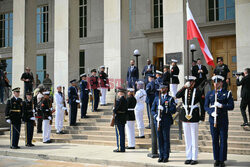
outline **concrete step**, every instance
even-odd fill
[[[230,154],[237,154],[246,155],[250,155],[250,149],[248,148],[234,148],[228,147],[228,149],[227,153]],[[207,152],[211,153],[213,152],[213,148],[209,146],[202,146],[204,147],[199,147],[199,150],[202,152]]]

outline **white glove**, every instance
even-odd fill
[[[217,115],[214,111],[211,115],[212,117],[216,117]]]
[[[222,108],[223,106],[221,103],[217,102],[216,101],[214,105],[218,107],[218,108]]]
[[[35,117],[32,117],[29,119],[35,121]]]
[[[185,83],[185,87],[188,88],[189,88],[191,84],[190,83],[189,81]]]
[[[159,123],[161,120],[161,118],[157,116],[156,119]]]
[[[92,95],[91,91],[90,93],[89,91],[89,95]]]
[[[76,100],[76,103],[80,103],[80,100]]]
[[[52,120],[51,116],[49,116],[48,119],[51,120]]]
[[[62,110],[67,111],[67,107],[63,107]]]
[[[11,120],[9,119],[7,119],[6,122],[10,124],[11,124]]]
[[[32,112],[35,113],[35,109],[33,109]]]
[[[53,109],[54,108],[50,108],[51,112]]]
[[[162,105],[159,105],[158,108],[158,110],[163,110],[164,109]]]

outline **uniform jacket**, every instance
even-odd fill
[[[69,104],[76,103],[76,101],[78,98],[78,91],[76,87],[72,86],[71,85],[68,89],[68,92]]]
[[[23,116],[22,118],[24,122],[32,122],[34,121],[29,119],[32,117],[34,117],[33,110],[34,106],[33,108],[33,103],[32,99],[31,101],[26,100],[24,101],[23,102],[23,106],[22,104],[23,110]]]
[[[88,98],[89,90],[89,83],[87,81],[83,80],[80,82],[80,89],[81,93],[80,91],[80,97],[81,99]]]
[[[49,115],[51,118],[52,118],[51,103],[50,99],[43,99],[41,107],[43,114],[43,119],[48,120]]]
[[[128,115],[128,119],[126,120],[130,121],[134,121],[135,119],[135,115],[134,111],[136,104],[136,100],[134,96],[132,95],[128,97],[127,96],[127,101]]]
[[[132,71],[131,69],[131,65],[129,68],[128,66],[127,77],[127,81],[130,82],[134,82],[138,81],[139,77],[139,72],[137,67],[135,65]]]
[[[146,102],[149,103],[153,103],[155,96],[156,89],[155,86],[155,81],[152,81],[148,83],[146,87],[146,91],[147,95]]]
[[[222,91],[218,91],[217,97],[217,101],[223,105],[223,107],[221,108],[217,108],[217,112],[218,116],[217,119],[217,123],[228,123],[228,110],[233,110],[234,108],[234,103],[233,99],[232,94],[231,92],[224,89],[220,90]],[[204,107],[207,112],[209,115],[209,122],[213,124],[214,122],[214,117],[211,116],[211,115],[214,111],[215,108],[209,107],[214,104],[215,100],[215,90],[213,90],[208,92],[205,99],[205,103]]]
[[[62,92],[56,92],[54,96],[56,105],[56,110],[59,111],[57,110],[62,111],[62,109],[64,106],[64,101],[65,103]]]
[[[121,97],[116,100],[116,104],[113,110],[113,111],[115,115],[115,124],[118,125],[116,124],[121,124],[125,125],[127,120],[127,111],[128,113],[127,108],[128,110],[127,105],[127,101],[125,97],[123,96]]]
[[[242,86],[241,91],[241,98],[245,100],[250,100],[250,75],[246,75],[248,76],[243,77],[241,81],[238,79],[237,78],[236,84],[237,82],[237,86]]]
[[[180,83],[179,80],[178,76],[179,74],[179,69],[177,65],[175,67],[174,65],[171,69],[170,74],[170,80],[171,84],[179,84]]]
[[[10,119],[12,124],[21,124],[22,115],[23,111],[22,104],[22,100],[21,98],[17,98],[13,97],[11,99],[7,101],[7,104],[5,112],[6,120]]]
[[[100,86],[102,88],[109,88],[109,82],[108,75],[103,71],[102,70],[99,74]]]
[[[90,78],[90,82],[89,82],[92,90],[93,89],[98,89],[100,87],[99,82],[99,78],[97,76],[93,76],[93,74]]]
[[[144,89],[140,89],[136,92],[135,96],[136,100],[136,105],[135,110],[143,110],[144,108],[144,107],[146,100],[147,95],[145,90]]]

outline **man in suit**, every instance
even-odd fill
[[[132,60],[130,62],[130,67],[128,67],[127,78],[128,89],[129,88],[134,88],[136,92],[136,82],[138,81],[139,77],[139,71],[137,67],[135,66],[135,62],[136,61]]]
[[[244,123],[240,126],[250,126],[250,123],[249,125],[246,113],[246,107],[248,107],[249,118],[250,120],[250,74],[249,76],[250,72],[250,68],[246,68],[244,71],[244,76],[240,82],[239,75],[236,75],[237,79],[236,84],[237,82],[237,86],[242,86],[241,91],[241,98],[242,98],[240,106],[242,117],[243,115],[243,119]]]
[[[170,73],[170,90],[172,97],[176,98],[177,88],[178,90],[178,84],[180,83],[179,80],[178,76],[179,74],[179,69],[177,65],[177,63],[178,61],[174,59],[170,60],[172,61]],[[177,104],[177,99],[176,102]]]
[[[143,77],[144,75],[144,81],[146,86],[148,82],[148,75],[155,74],[156,70],[155,66],[152,64],[151,65],[151,60],[149,59],[147,59],[147,64],[148,65],[144,66],[142,73]]]
[[[196,77],[196,81],[194,82],[196,83],[195,87],[196,87],[200,86],[200,85],[203,81],[207,79],[206,75],[208,74],[208,70],[207,70],[206,66],[202,65],[201,59],[199,57],[197,60],[197,65],[193,66],[192,71],[192,75]],[[204,86],[205,83],[204,82],[201,86]]]
[[[223,84],[223,89],[226,89],[226,91],[229,83],[229,75],[230,71],[227,65],[223,63],[223,57],[218,57],[217,60],[218,65],[216,67],[214,71],[214,75],[220,75],[224,77]]]
[[[78,95],[78,90],[76,86],[76,79],[70,81],[71,85],[68,89],[68,94],[70,109],[70,126],[74,126],[76,125],[77,111],[77,107],[78,103],[80,103]]]

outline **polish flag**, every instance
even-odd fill
[[[188,2],[186,6],[187,18],[187,40],[190,40],[194,38],[197,38],[198,41],[202,52],[205,58],[207,64],[214,67],[215,66],[213,60],[213,58],[208,48],[196,23],[191,12]]]

